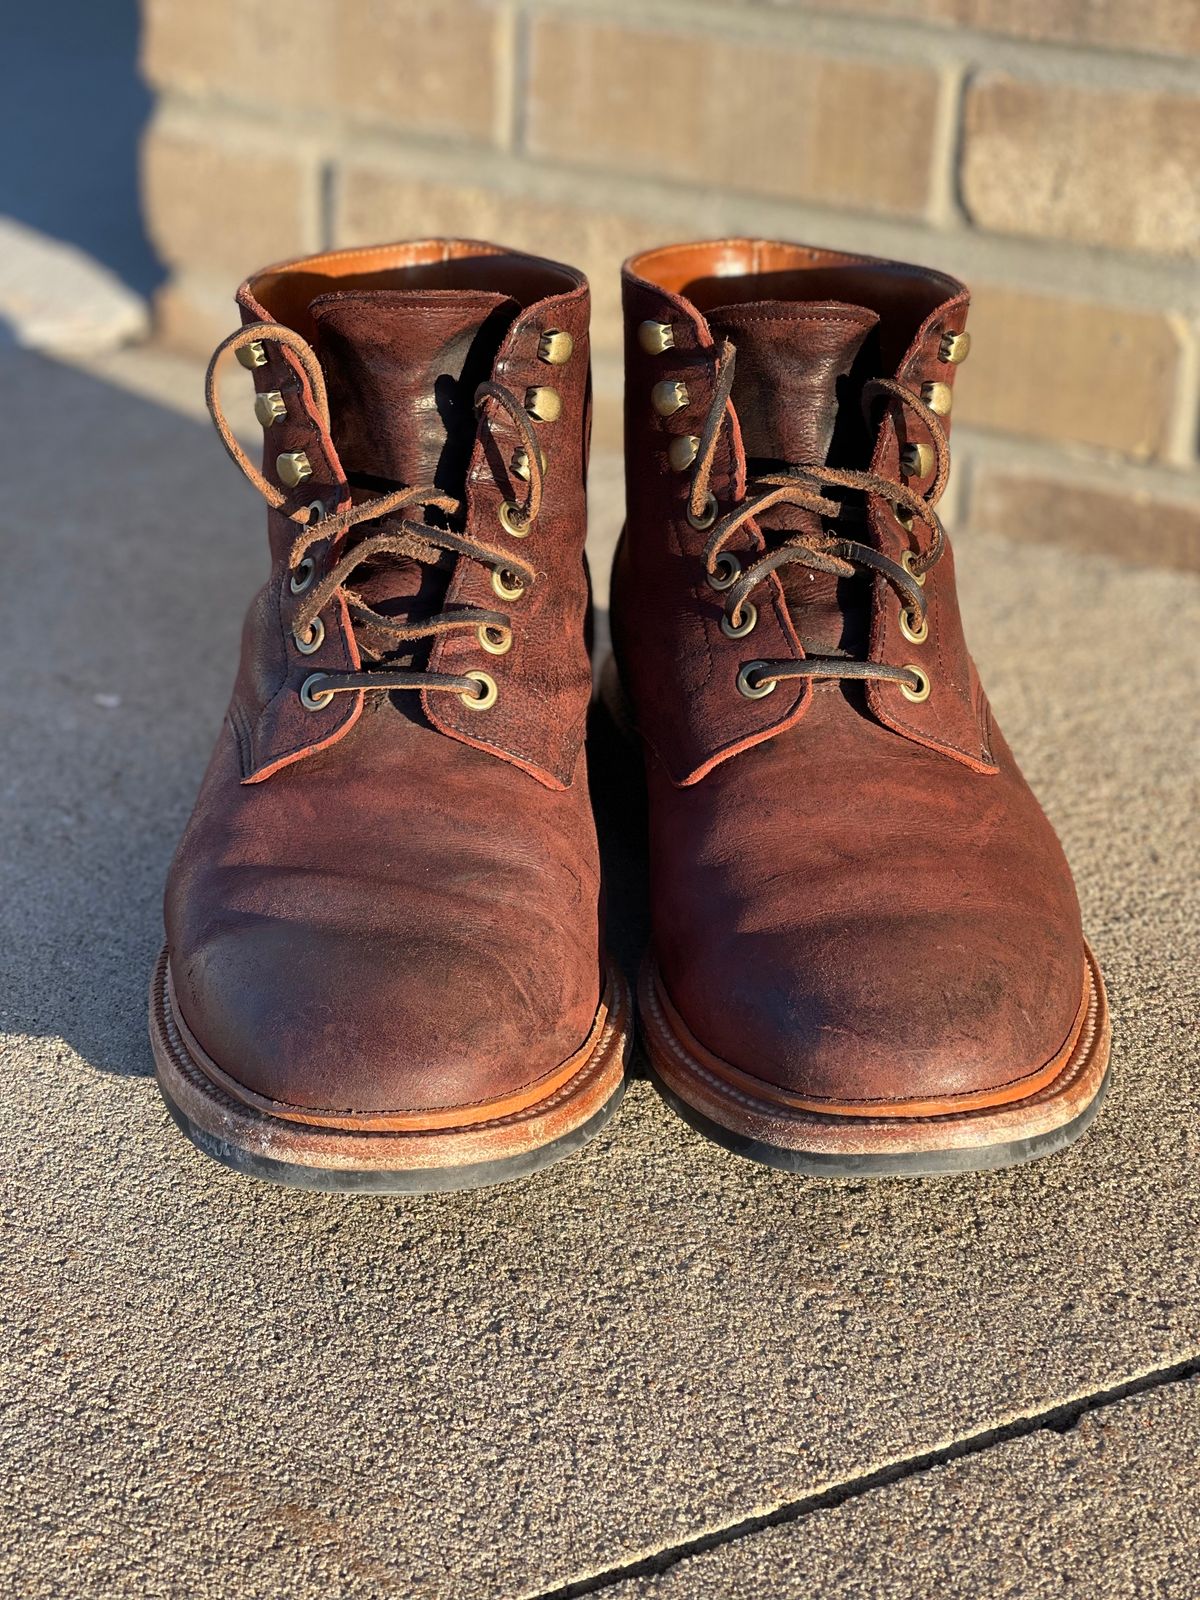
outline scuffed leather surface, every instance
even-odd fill
[[[680,788],[653,759],[648,763],[653,946],[668,996],[708,1050],[747,1073],[807,1095],[845,1101],[951,1097],[1007,1084],[1042,1067],[1065,1041],[1079,1004],[1084,960],[1079,915],[1071,877],[1056,837],[998,734],[999,773],[991,779],[900,738],[852,703],[861,692],[828,685],[815,690],[813,707],[800,725],[717,768],[697,785]]]
[[[678,782],[694,782],[718,761],[796,720],[812,693],[802,682],[782,683],[773,695],[756,701],[743,699],[734,687],[738,665],[747,657],[746,642],[730,641],[720,629],[723,598],[706,584],[701,556],[709,534],[692,528],[685,516],[689,475],[671,470],[666,453],[672,435],[699,434],[714,390],[716,350],[705,320],[686,302],[665,294],[627,271],[624,278],[626,374],[625,451],[627,494],[626,525],[614,566],[612,620],[614,646],[637,711],[639,730]],[[758,591],[753,656],[802,656],[778,579],[773,574]],[[735,413],[730,411],[731,425],[723,431],[712,478],[714,493],[726,508],[745,483],[745,469]],[[649,401],[654,383],[678,378],[686,384],[690,403],[670,418],[658,418]],[[636,333],[643,320],[670,322],[676,347],[660,355],[645,354]],[[746,560],[764,548],[761,532],[750,520],[729,549]]]
[[[733,337],[735,320],[761,318],[772,296],[781,296],[783,344],[774,365],[764,352],[766,323],[752,331],[751,366],[760,389],[782,382],[797,407],[809,406],[806,420],[787,421],[788,407],[760,393],[751,397],[751,429],[769,450],[791,444],[810,454],[848,404],[857,422],[858,398],[838,383],[854,352],[828,319],[837,310],[870,341],[878,372],[918,387],[928,377],[953,385],[958,369],[937,359],[941,334],[964,328],[968,298],[962,284],[934,271],[769,241],[727,240],[650,251],[627,262],[623,271],[626,335],[626,458],[630,487],[625,534],[614,567],[614,642],[636,709],[640,731],[678,783],[694,782],[716,764],[793,725],[806,709],[808,686],[786,680],[765,700],[746,700],[734,687],[739,666],[754,659],[804,659],[803,637],[818,651],[843,643],[891,667],[912,663],[914,647],[899,634],[900,600],[883,578],[862,580],[857,591],[870,599],[869,637],[860,643],[854,617],[844,635],[824,606],[805,619],[795,602],[812,580],[798,571],[768,580],[755,598],[760,617],[752,637],[730,642],[719,630],[722,600],[704,583],[698,558],[705,541],[685,521],[687,475],[672,473],[664,457],[671,434],[699,432],[712,389],[713,333],[709,316],[720,319]],[[871,684],[868,703],[875,714],[906,736],[981,770],[991,770],[982,695],[961,634],[951,563],[947,559],[932,572],[926,586],[938,676],[934,693],[919,706],[907,702],[894,684]],[[905,442],[924,442],[910,416],[885,411],[870,460],[842,461],[899,480],[899,453]],[[748,453],[735,401],[712,485],[724,510],[744,478]],[[869,498],[870,532],[879,547],[896,559],[910,542],[881,498]],[[649,407],[649,389],[660,377],[687,381],[691,404],[670,419],[657,419]],[[645,318],[672,324],[678,348],[660,356],[644,354],[637,340],[637,326]],[[742,556],[762,549],[761,534],[752,522],[731,549]],[[814,599],[834,598],[832,585],[816,579]],[[788,525],[788,513],[770,513],[775,526]],[[804,371],[779,379],[789,364]],[[626,635],[638,639],[636,651],[625,647]]]
[[[476,562],[458,561],[445,603],[506,610],[514,627],[514,647],[504,655],[481,657],[477,643],[466,634],[444,636],[430,653],[431,670],[455,674],[483,665],[498,685],[497,705],[482,717],[453,696],[423,694],[426,717],[446,733],[511,760],[553,787],[570,783],[582,748],[591,689],[591,667],[584,641],[589,591],[584,558],[590,381],[589,294],[582,279],[572,291],[540,299],[514,320],[495,360],[495,378],[519,397],[535,386],[551,386],[562,399],[562,414],[553,422],[533,423],[547,463],[542,509],[526,538],[512,541],[514,553],[535,566],[538,578],[517,601],[497,601],[489,573]],[[508,470],[518,437],[504,411],[493,401],[486,402],[467,476],[468,526],[478,537],[493,543],[508,539],[497,518],[504,500],[519,500],[525,488]],[[537,358],[540,334],[551,329],[571,333],[575,348],[568,363],[553,366]]]
[[[688,327],[699,351],[707,349],[706,317],[678,291],[692,289],[710,313],[725,305],[758,308],[766,288],[758,264],[788,301],[778,363],[811,361],[810,376],[789,378],[786,391],[815,412],[790,423],[772,398],[750,401],[762,444],[812,444],[828,434],[828,406],[812,394],[819,377],[836,379],[826,347],[797,340],[797,306],[806,272],[823,302],[843,293],[850,306],[879,313],[871,336],[876,362],[915,387],[929,377],[952,383],[956,370],[937,359],[941,331],[964,326],[966,291],[936,274],[753,240],[653,252],[625,268],[630,380],[627,391],[628,521],[614,571],[613,645],[645,747],[649,794],[653,948],[667,996],[704,1049],[751,1075],[816,1099],[873,1104],[953,1097],[1011,1086],[1044,1066],[1064,1044],[1080,1003],[1084,953],[1075,889],[1058,841],[994,725],[964,641],[949,549],[927,578],[931,637],[918,647],[898,635],[898,597],[883,580],[855,580],[856,608],[868,601],[870,659],[923,665],[934,683],[929,701],[911,706],[894,685],[820,683],[801,703],[787,680],[761,702],[742,700],[732,682],[741,661],[795,654],[771,616],[745,641],[726,641],[719,675],[702,618],[721,601],[697,586],[698,546],[683,517],[684,483],[662,477],[663,440],[647,415],[646,386],[659,361],[636,349],[636,323],[647,316]],[[786,589],[798,635],[830,634],[847,591],[816,580],[808,604],[802,572]],[[873,469],[895,478],[909,423],[892,418],[877,431]],[[883,500],[872,497],[870,529],[879,547],[896,559],[911,545]],[[738,479],[740,439],[735,417],[720,499]],[[752,366],[761,383],[771,383],[772,360],[756,349]]]
[[[351,738],[254,786],[241,784],[233,734],[223,731],[167,882],[166,927],[177,999],[188,1027],[217,1065],[255,1092],[301,1108],[362,1112],[463,1106],[519,1088],[577,1051],[593,1023],[600,991],[599,864],[582,762],[571,789],[554,792],[506,763],[419,725],[376,696]]]
[[[299,656],[289,638],[293,598],[284,571],[295,530],[285,511],[319,497],[332,506],[348,494],[342,464],[305,383],[272,345],[255,386],[288,389],[289,417],[266,433],[266,473],[282,449],[308,449],[315,473],[268,522],[273,572],[247,613],[239,673],[228,717],[167,881],[165,909],[169,956],[182,1019],[217,1066],[260,1096],[309,1110],[378,1112],[466,1107],[525,1086],[578,1051],[596,1018],[602,980],[598,855],[581,742],[591,683],[583,628],[588,599],[583,554],[588,348],[586,283],[573,270],[462,241],[431,241],[379,251],[341,253],[260,274],[239,295],[246,321],[289,314],[311,339],[326,318],[338,323],[332,346],[362,340],[374,382],[343,347],[331,361],[332,428],[360,472],[424,466],[437,433],[412,412],[434,366],[454,367],[466,330],[502,303],[507,332],[495,366],[501,382],[551,382],[564,396],[563,414],[552,430],[544,519],[522,544],[544,575],[514,616],[518,637],[506,657],[486,655],[476,640],[440,670],[480,668],[496,675],[501,697],[491,713],[425,716],[417,694],[342,694],[324,711],[304,711],[297,690],[309,672],[357,663],[344,605],[325,608],[326,643],[313,656]],[[394,293],[413,271],[434,309],[411,383],[405,379]],[[470,423],[470,515],[496,543],[487,458]],[[567,326],[577,337],[568,369],[536,360],[537,329]],[[530,303],[510,320],[506,284]],[[404,562],[378,568],[405,589]],[[380,325],[372,324],[369,293],[382,291]],[[467,292],[451,314],[445,288]],[[482,606],[499,606],[489,584]]]

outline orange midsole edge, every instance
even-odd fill
[[[498,1099],[458,1107],[410,1112],[355,1113],[312,1110],[277,1102],[254,1092],[220,1069],[201,1047],[183,1019],[176,998],[169,962],[167,968],[167,1001],[176,1027],[196,1067],[233,1099],[280,1120],[310,1126],[362,1131],[411,1132],[457,1129],[485,1123],[520,1112],[548,1098],[584,1068],[603,1037],[611,1004],[610,985],[607,980],[593,1024],[584,1044],[572,1057],[533,1083]]]
[[[1089,962],[1085,955],[1083,990],[1079,1008],[1064,1045],[1044,1067],[1007,1085],[995,1089],[951,1098],[877,1102],[841,1102],[804,1096],[743,1072],[708,1052],[692,1035],[665,994],[655,965],[649,967],[648,980],[664,1018],[681,1049],[707,1071],[737,1090],[767,1104],[776,1104],[791,1110],[831,1116],[898,1119],[943,1116],[1014,1103],[1036,1094],[1062,1073],[1074,1054],[1086,1018],[1093,984]],[[651,1026],[646,1027],[651,1041],[662,1048]]]

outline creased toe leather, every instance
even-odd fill
[[[221,809],[201,803],[178,852],[168,910],[168,933],[177,998],[189,1029],[220,1069],[261,1096],[299,1107],[373,1112],[467,1105],[512,1091],[573,1055],[588,1034],[600,999],[597,854],[587,818],[574,801],[428,730],[408,724],[398,741],[409,758],[424,761],[429,783],[427,802],[396,815],[374,814],[369,851],[352,822],[376,782],[404,782],[390,707],[358,730],[362,765],[352,774],[335,758],[316,757],[302,776],[281,772],[267,785],[229,787],[232,739],[215,760],[205,786],[228,797]],[[514,785],[539,825],[536,855],[510,831]],[[469,827],[456,798],[469,793],[479,807]],[[319,860],[313,851],[313,829],[330,816]]]
[[[698,786],[680,790],[652,774],[654,827],[664,833],[654,891],[655,950],[666,992],[694,1036],[709,1052],[747,1073],[816,1099],[855,1101],[949,1098],[1001,1088],[1043,1067],[1063,1045],[1080,1006],[1084,950],[1076,901],[1056,837],[1004,749],[1005,770],[991,786],[987,808],[977,813],[970,774],[950,775],[926,800],[919,825],[897,802],[886,760],[888,732],[845,716],[836,696],[823,696],[814,711],[813,736],[824,739],[826,764],[819,770],[796,762],[795,733],[759,747]],[[835,775],[855,797],[853,822],[825,801],[824,784]],[[686,836],[692,844],[691,871],[669,870],[668,839]],[[914,757],[917,767],[940,760],[931,751]]]

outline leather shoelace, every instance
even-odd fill
[[[872,379],[864,387],[864,409],[881,393],[914,413],[929,432],[935,455],[935,478],[924,495],[877,473],[811,465],[759,476],[747,483],[744,497],[726,514],[719,517],[710,479],[733,382],[736,354],[732,341],[723,340],[718,356],[717,381],[700,439],[687,508],[688,519],[697,530],[712,529],[702,554],[709,585],[725,592],[724,618],[734,637],[744,625],[743,612],[751,592],[773,572],[792,564],[841,577],[852,577],[864,569],[881,574],[899,594],[915,634],[926,627],[925,575],[943,554],[945,534],[935,510],[949,475],[949,443],[938,417],[915,393],[892,379]],[[836,533],[798,533],[781,541],[744,569],[725,546],[749,520],[784,504],[835,522],[854,510],[824,492],[833,488],[877,495],[930,530],[929,548],[912,552],[903,566],[869,545]],[[875,679],[899,683],[914,692],[927,687],[927,679],[916,671],[839,655],[780,661],[758,661],[738,676],[752,698],[769,692],[779,680],[792,678]]]
[[[324,633],[319,614],[339,592],[355,621],[387,635],[396,646],[458,630],[473,630],[493,637],[497,654],[511,641],[511,619],[507,613],[480,609],[446,609],[418,621],[404,621],[375,611],[349,584],[357,570],[377,558],[391,556],[432,564],[444,552],[473,559],[492,569],[495,579],[515,600],[536,578],[535,568],[506,549],[464,536],[451,526],[464,515],[464,501],[430,487],[412,486],[364,499],[331,514],[318,501],[288,514],[301,529],[288,555],[292,592],[302,596],[293,617],[293,634],[301,650],[314,651]],[[241,472],[274,510],[282,509],[288,497],[254,466],[233,433],[219,400],[216,374],[220,358],[254,342],[272,341],[290,350],[302,364],[326,432],[329,428],[328,400],[322,371],[313,350],[300,335],[283,325],[264,322],[244,326],[225,339],[214,352],[206,379],[206,400],[221,441]],[[458,693],[465,701],[482,701],[489,691],[477,678],[379,666],[361,671],[312,674],[305,684],[302,699],[311,710],[328,704],[335,693],[353,691],[437,690]],[[476,411],[491,399],[503,409],[521,437],[529,465],[528,491],[522,503],[505,502],[508,531],[520,537],[527,533],[541,506],[543,479],[538,441],[520,400],[502,385],[487,380],[475,392]],[[316,542],[329,539],[331,548],[361,525],[416,509],[439,514],[439,524],[405,518],[357,539],[320,578],[308,553]]]

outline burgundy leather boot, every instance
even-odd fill
[[[585,476],[589,411],[588,287],[571,268],[473,241],[437,240],[318,256],[265,270],[238,291],[243,327],[220,346],[209,373],[209,400],[229,452],[267,502],[272,574],[249,608],[238,675],[226,721],[166,885],[166,946],[153,978],[150,1023],[160,1086],[177,1121],[201,1149],[243,1172],[311,1188],[425,1191],[468,1187],[526,1174],[579,1147],[614,1111],[622,1090],[632,1004],[601,943],[598,853],[583,756],[591,677],[586,643]],[[228,350],[251,372],[266,443],[261,474],[233,438],[216,399],[216,360]]]
[[[1105,1081],[1110,1032],[1102,980],[1083,936],[1071,874],[1058,842],[996,726],[962,638],[951,551],[935,509],[947,481],[949,416],[955,375],[968,347],[965,287],[930,270],[773,242],[728,240],[648,251],[625,265],[628,521],[613,572],[613,634],[620,681],[644,748],[648,788],[653,944],[641,978],[640,1011],[651,1060],[668,1098],[687,1119],[732,1150],[789,1170],[837,1175],[908,1174],[1000,1167],[1059,1149],[1080,1134],[1096,1111]]]

